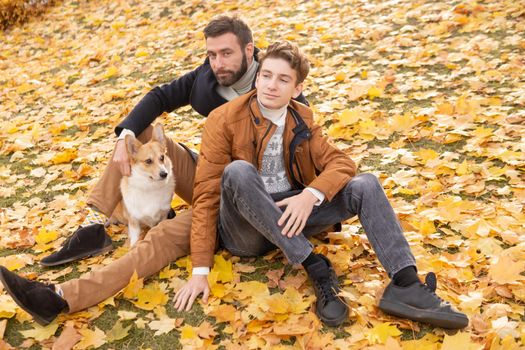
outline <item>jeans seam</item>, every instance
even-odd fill
[[[378,238],[374,236],[374,239],[377,245],[378,249],[382,250],[380,251],[381,255],[385,260],[385,261],[388,265],[390,267],[393,265],[391,260],[386,251]],[[349,195],[355,199],[361,202],[362,202],[362,198],[360,198],[352,193]],[[361,214],[363,218],[367,223],[369,220],[368,216],[363,212]],[[362,222],[361,218],[359,218],[362,225]],[[366,237],[369,237],[368,233]],[[357,211],[359,217],[359,210],[358,212]],[[375,252],[377,257],[377,252]],[[366,234],[366,229],[365,232]]]

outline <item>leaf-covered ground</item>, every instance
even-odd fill
[[[0,349],[16,348],[99,349],[249,348],[310,349],[523,349],[525,345],[525,179],[525,3],[521,0],[436,2],[431,0],[355,1],[252,1],[220,3],[199,1],[106,1],[66,1],[35,21],[0,34],[0,263],[27,277],[57,283],[107,264],[125,253],[123,227],[112,227],[110,231],[121,247],[110,254],[60,268],[41,268],[37,261],[61,244],[82,220],[86,194],[104,168],[114,144],[113,128],[151,87],[170,80],[197,66],[205,56],[202,28],[214,15],[233,11],[241,14],[253,29],[257,46],[263,48],[278,38],[296,41],[308,54],[314,65],[305,90],[328,134],[360,165],[360,170],[378,174],[405,230],[423,278],[429,270],[438,273],[438,293],[470,316],[470,326],[456,333],[387,316],[375,307],[387,280],[357,220],[346,221],[341,231],[315,243],[334,263],[352,313],[349,321],[339,328],[323,327],[312,312],[313,290],[302,269],[288,266],[278,252],[259,259],[238,259],[220,251],[211,277],[213,296],[207,305],[196,305],[191,312],[176,313],[170,299],[187,277],[186,260],[181,259],[150,280],[135,280],[120,295],[84,312],[62,316],[48,327],[39,327],[0,290]],[[172,138],[198,149],[202,118],[186,107],[161,118]]]

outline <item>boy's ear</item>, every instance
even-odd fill
[[[164,146],[166,146],[166,140],[162,124],[156,124],[154,127],[153,131],[152,140],[158,142]]]
[[[136,154],[137,154],[138,150],[142,144],[132,135],[126,135],[125,137],[125,141],[126,147],[129,157],[133,159]]]
[[[303,90],[303,83],[299,83],[301,84],[297,84],[296,88],[295,86],[294,94],[292,96],[294,99],[298,97],[301,94]]]

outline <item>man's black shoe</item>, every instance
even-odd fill
[[[44,266],[54,266],[109,252],[113,247],[112,240],[106,232],[102,224],[92,224],[84,227],[80,227],[74,232],[72,236],[67,239],[60,250],[44,258],[39,263]]]
[[[334,270],[329,260],[324,255],[318,255],[322,260],[307,267],[307,272],[312,281],[317,299],[316,304],[316,314],[326,325],[334,327],[338,326],[348,318],[348,307],[337,294],[340,292],[338,280]]]
[[[436,326],[449,329],[458,329],[466,327],[469,321],[466,315],[457,311],[448,303],[435,294],[436,286],[437,282],[435,274],[431,272],[426,277],[425,284],[419,283],[415,283],[406,287],[396,286],[392,281],[387,287],[384,292],[379,304],[379,308],[385,313],[404,318],[427,323]]]
[[[58,295],[55,291],[54,285],[47,285],[40,282],[27,280],[8,270],[8,269],[0,265],[0,277],[5,289],[19,306],[34,317],[35,321],[44,326],[52,322],[60,312],[67,310],[68,306],[66,301]]]

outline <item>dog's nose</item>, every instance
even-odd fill
[[[159,174],[161,178],[166,178],[168,174],[166,171],[161,171]]]

